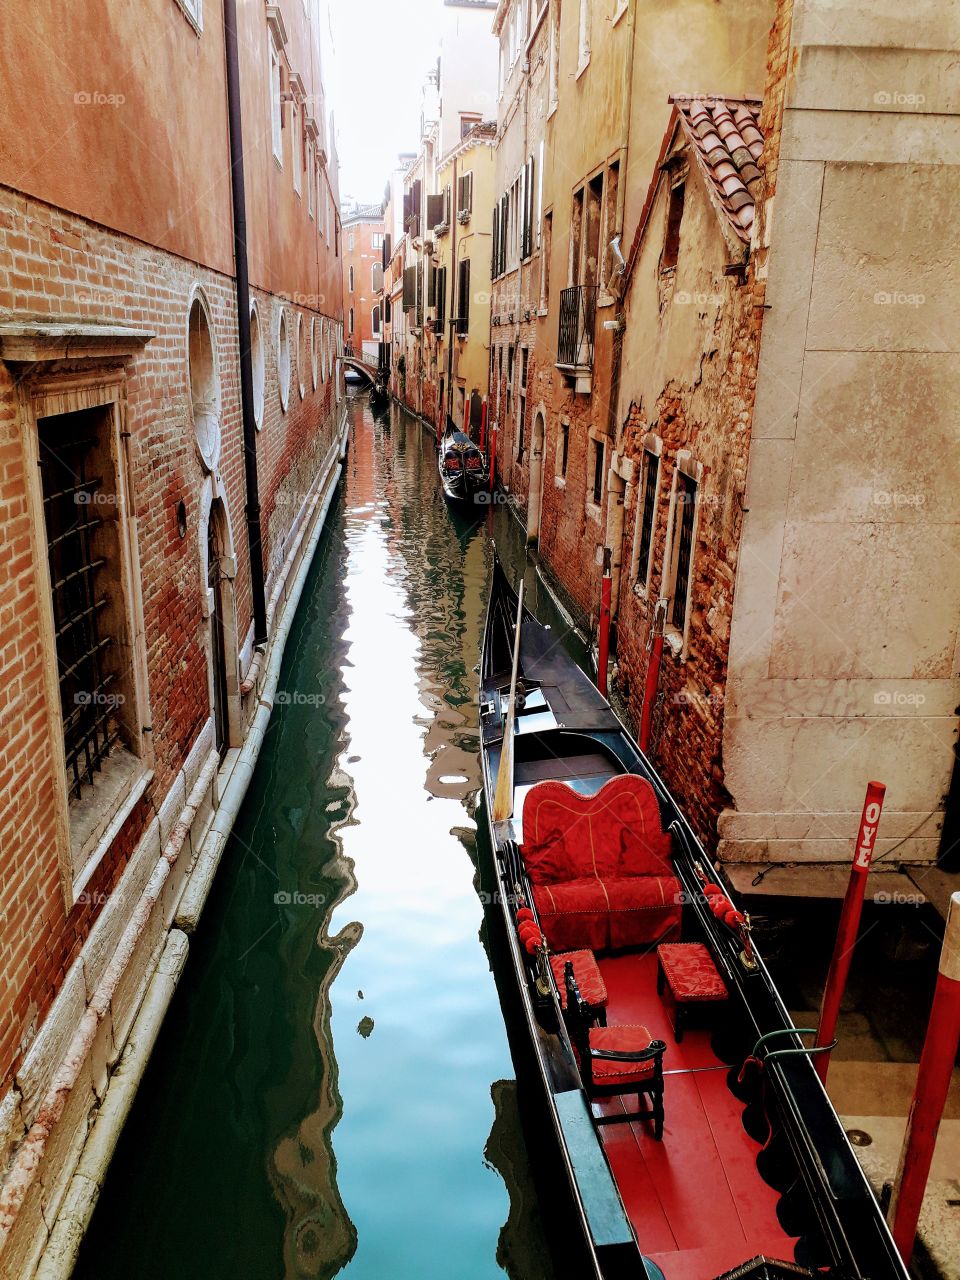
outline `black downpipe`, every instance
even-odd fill
[[[247,242],[236,0],[224,0],[224,21],[232,196],[240,365],[240,380],[246,491],[246,511],[254,624],[254,646],[264,645],[268,639],[256,447],[256,427],[254,410]]]

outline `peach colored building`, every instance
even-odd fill
[[[354,205],[342,211],[343,241],[343,307],[345,344],[351,353],[377,362],[379,345],[384,339],[383,303],[379,295],[383,288],[383,253],[385,229],[382,205]]]
[[[0,82],[0,504],[0,804],[0,1273],[13,1278],[67,1266],[91,1211],[97,1180],[75,1175],[88,1131],[111,1134],[113,1070],[126,1047],[148,1045],[174,985],[264,731],[287,627],[339,467],[345,427],[338,364],[342,341],[339,197],[331,121],[320,68],[330,56],[326,5],[243,4],[237,25],[233,0],[147,0],[131,6],[34,0],[28,17],[7,23]]]

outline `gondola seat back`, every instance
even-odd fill
[[[537,911],[550,947],[555,950],[619,950],[667,941],[680,934],[680,886],[672,870],[670,837],[662,831],[658,805],[651,784],[636,774],[613,777],[593,796],[583,796],[565,783],[549,781],[536,784],[526,795],[522,814],[524,862],[532,885]]]

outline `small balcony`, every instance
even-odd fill
[[[562,290],[560,296],[560,309],[557,366],[561,371],[575,378],[577,391],[588,393],[591,388],[594,357],[594,339],[598,286],[578,285]]]

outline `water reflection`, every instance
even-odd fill
[[[549,1273],[512,1082],[514,1072],[489,954],[499,918],[482,910],[475,810],[480,783],[475,703],[480,640],[494,524],[505,547],[517,533],[502,510],[477,524],[450,513],[440,498],[432,440],[397,409],[375,423],[362,399],[357,405],[344,483],[313,567],[284,661],[280,689],[313,696],[276,707],[254,779],[191,950],[190,960],[107,1180],[76,1274],[89,1280],[191,1278],[405,1280],[428,1278],[544,1280]]]

